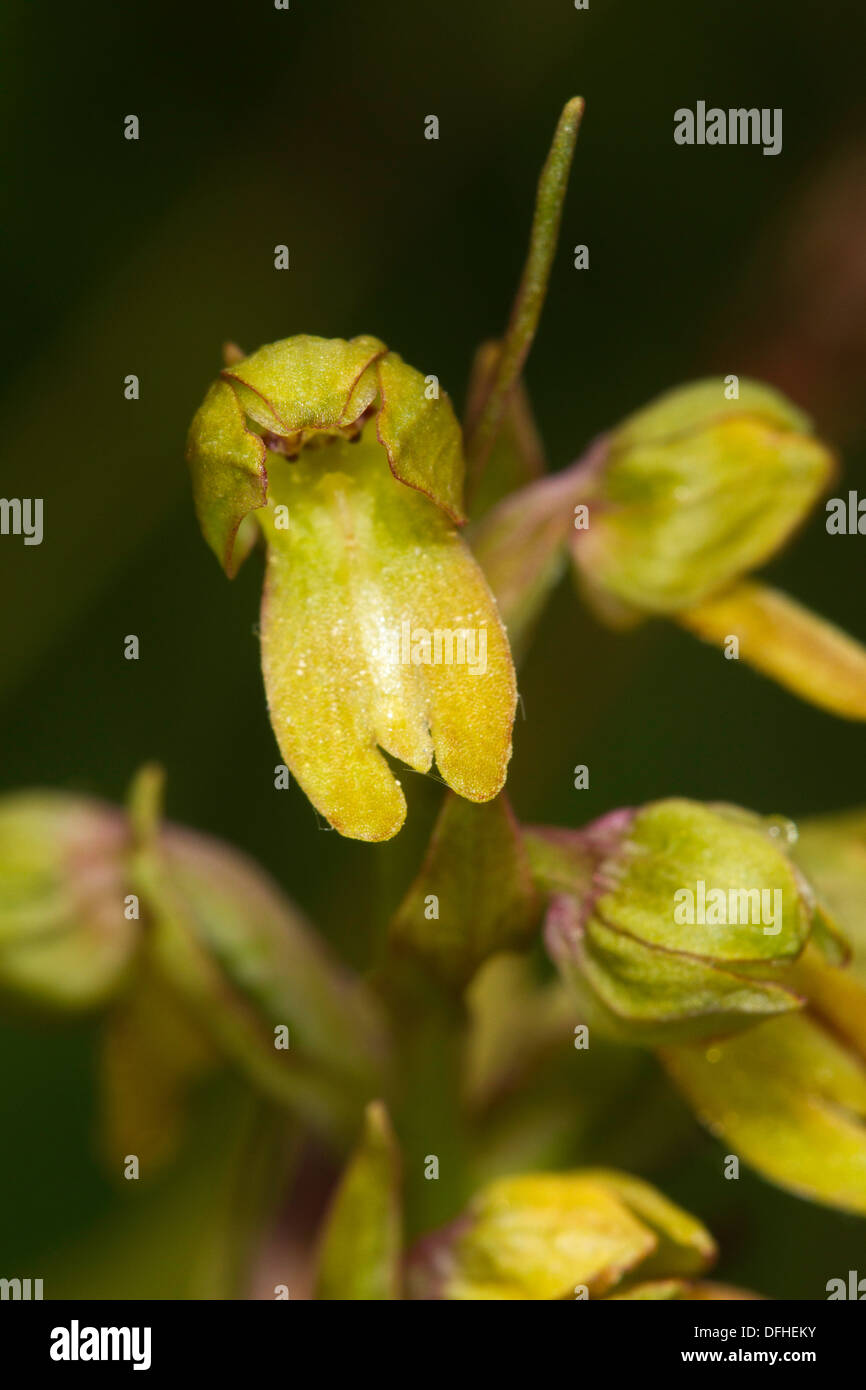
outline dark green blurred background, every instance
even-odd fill
[[[269,3],[32,4],[7,0],[1,23],[4,185],[3,495],[45,498],[45,543],[0,538],[2,787],[53,786],[119,799],[137,765],[153,757],[167,767],[169,814],[234,842],[256,855],[357,965],[370,960],[370,936],[416,864],[439,797],[436,782],[406,775],[410,822],[394,845],[370,848],[327,834],[299,790],[274,791],[275,748],[262,693],[255,637],[261,566],[257,558],[229,585],[196,530],[183,456],[185,429],[231,337],[247,349],[292,333],[376,334],[461,400],[475,344],[501,330],[522,259],[537,172],[562,102],[579,91],[587,100],[555,276],[527,377],[554,468],[569,462],[594,435],[664,388],[709,371],[759,375],[789,392],[841,451],[847,486],[866,490],[866,105],[863,86],[864,14],[847,0],[712,3],[596,0],[582,13],[567,0],[330,3],[294,0],[286,13]],[[518,721],[509,793],[521,818],[576,824],[615,806],[673,793],[729,800],[795,817],[862,802],[866,732],[818,712],[664,624],[627,638],[599,632],[565,587],[549,610],[520,679],[525,718]],[[88,1029],[48,1032],[6,1022],[0,1034],[0,1275],[33,1273],[42,1252],[72,1240],[114,1201],[88,1151],[93,1106]],[[678,1161],[649,1175],[702,1216],[723,1239],[723,1274],[783,1296],[820,1297],[826,1280],[863,1261],[863,1225],[779,1195],[751,1178],[720,1185],[717,1146],[698,1135]],[[864,640],[864,537],[828,537],[820,512],[772,571],[773,580]],[[696,103],[784,108],[784,152],[772,159],[756,148],[677,148],[672,139],[674,109]],[[571,246],[589,244],[590,270],[573,270]],[[291,270],[274,271],[274,244],[289,244]],[[590,790],[573,790],[574,764],[590,765]],[[123,638],[139,635],[141,660],[123,660]],[[123,378],[140,376],[141,400],[124,400]],[[128,113],[140,116],[139,142],[122,138]],[[439,142],[424,140],[425,115],[439,115]]]

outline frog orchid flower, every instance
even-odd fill
[[[526,1173],[498,1178],[478,1190],[460,1216],[414,1244],[406,1263],[407,1296],[414,1299],[457,1301],[538,1301],[585,1300],[694,1301],[756,1298],[748,1291],[707,1282],[701,1277],[718,1256],[716,1243],[703,1225],[648,1184],[627,1173],[606,1169],[580,1169],[567,1172]]]
[[[392,838],[406,819],[406,798],[385,754],[424,774],[434,764],[451,789],[472,802],[490,801],[505,783],[517,689],[507,638],[486,579],[460,535],[464,462],[460,429],[446,395],[377,339],[328,340],[302,335],[266,346],[222,370],[192,422],[188,447],[196,508],[203,534],[231,578],[257,538],[256,520],[267,545],[267,567],[261,614],[262,663],[271,721],[284,759],[313,805],[343,835],[371,842]]]
[[[742,378],[733,396],[729,378],[697,381],[668,392],[598,438],[574,465],[554,475],[538,478],[500,501],[476,525],[471,542],[500,605],[512,646],[520,655],[569,554],[580,591],[603,624],[626,630],[648,618],[666,618],[735,656],[809,702],[845,719],[866,720],[866,649],[861,642],[779,590],[752,576],[752,571],[773,559],[803,524],[837,468],[832,452],[812,431],[811,422],[776,390]]]
[[[738,807],[671,798],[610,813],[581,831],[529,830],[524,837],[539,884],[551,894],[545,935],[548,952],[579,1001],[586,1017],[614,1040],[643,1044],[722,1036],[805,1006],[795,966],[810,939],[826,959],[845,960],[848,946],[789,853],[797,828],[783,818],[764,818]]]
[[[803,521],[832,474],[834,462],[830,451],[812,434],[809,420],[777,392],[757,382],[740,381],[736,399],[728,399],[721,382],[709,378],[669,392],[626,419],[607,439],[597,458],[589,527],[572,531],[572,547],[579,572],[590,589],[598,588],[641,613],[672,616],[698,605],[728,588],[749,571],[768,561]]]

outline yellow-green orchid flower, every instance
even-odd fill
[[[192,422],[188,450],[200,527],[227,573],[233,575],[256,537],[243,522],[253,511],[268,545],[261,625],[263,669],[271,720],[285,761],[313,804],[341,834],[368,841],[389,839],[400,829],[406,814],[405,796],[384,755],[389,754],[423,774],[435,763],[450,788],[471,801],[491,800],[504,784],[516,699],[515,677],[505,631],[485,578],[459,534],[464,466],[460,431],[447,395],[373,337],[343,341],[300,336],[267,346],[222,371]]]

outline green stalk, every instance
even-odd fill
[[[535,335],[545,299],[561,221],[563,203],[578,132],[585,105],[583,98],[575,97],[566,104],[560,117],[550,150],[540,176],[527,256],[489,392],[469,430],[467,449],[471,483],[476,485],[486,463],[502,422],[509,397],[518,382]]]

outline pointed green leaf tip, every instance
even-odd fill
[[[429,389],[427,379],[405,363],[376,338],[364,335],[348,341],[300,335],[265,346],[222,371],[192,421],[187,448],[197,514],[204,536],[230,577],[245,556],[236,553],[235,542],[241,521],[250,512],[265,505],[268,495],[267,451],[294,456],[308,443],[356,437],[367,414],[375,414],[390,468],[398,480],[426,494],[456,523],[462,522],[463,455],[460,431],[447,395]]]
[[[791,972],[812,931],[814,904],[811,891],[790,858],[779,825],[735,808],[672,799],[606,817],[583,832],[573,850],[565,841],[557,853],[562,860],[576,855],[576,891],[568,891],[565,871],[547,854],[542,873],[553,896],[545,932],[548,948],[590,1018],[606,1033],[621,1040],[648,1043],[733,1032],[773,1014],[798,1009],[804,1004]]]
[[[396,835],[406,817],[406,799],[383,754],[390,754],[423,774],[436,764],[447,786],[473,802],[491,800],[505,783],[516,700],[516,681],[505,632],[483,574],[455,528],[462,515],[463,456],[459,425],[435,378],[425,378],[374,338],[329,341],[301,336],[265,348],[222,372],[221,384],[232,397],[218,399],[216,444],[210,437],[211,396],[193,421],[190,450],[198,512],[206,536],[230,574],[239,560],[233,538],[257,488],[256,515],[269,554],[261,621],[263,671],[271,720],[285,762],[315,807],[343,835],[372,842]],[[235,420],[228,449],[225,421]],[[260,454],[250,473],[251,446]]]
[[[538,1173],[502,1178],[484,1187],[452,1225],[420,1241],[410,1254],[406,1275],[411,1298],[467,1301],[572,1299],[581,1286],[592,1299],[627,1289],[632,1281],[700,1273],[715,1257],[715,1243],[701,1224],[644,1182],[621,1172],[593,1169],[562,1173]]]
[[[670,392],[629,418],[610,435],[591,497],[589,528],[573,533],[573,551],[580,574],[590,589],[602,589],[642,612],[670,614],[706,599],[771,557],[806,516],[832,474],[833,456],[811,433],[808,420],[778,393],[755,382],[740,381],[738,399],[727,399],[724,379],[700,381]]]
[[[399,1154],[385,1106],[377,1100],[367,1107],[361,1140],[344,1173],[327,1216],[320,1245],[315,1298],[322,1300],[392,1300],[401,1298],[401,1259],[402,1243],[399,1186]]]

